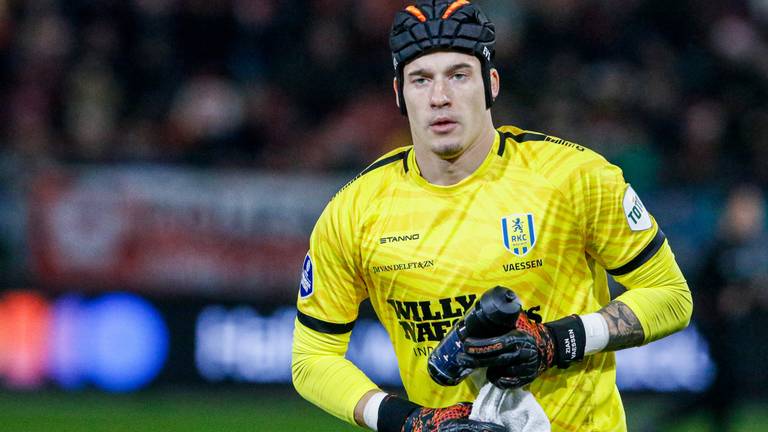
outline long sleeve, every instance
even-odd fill
[[[628,289],[616,299],[628,305],[638,318],[643,328],[645,336],[644,343],[648,343],[666,336],[684,328],[688,325],[692,314],[693,305],[691,293],[687,283],[680,269],[675,260],[674,255],[666,240],[659,251],[650,259],[641,266],[625,275],[617,276],[616,280]]]
[[[354,425],[354,408],[365,393],[378,388],[362,371],[344,357],[349,343],[351,332],[340,334],[323,333],[310,329],[296,320],[295,324],[292,357],[292,375],[293,383],[298,393],[307,400],[333,415]]]

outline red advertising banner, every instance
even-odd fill
[[[30,247],[33,275],[40,283],[55,287],[98,289],[162,290],[169,294],[230,295],[237,298],[255,298],[282,301],[294,298],[300,268],[313,224],[327,201],[344,181],[338,178],[187,169],[147,166],[131,167],[93,167],[41,175],[33,184],[30,194]]]

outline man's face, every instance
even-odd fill
[[[462,53],[447,51],[440,51],[421,56],[404,66],[404,75],[403,91],[410,125],[415,145],[423,145],[440,158],[448,160],[458,157],[466,150],[467,146],[476,141],[484,129],[492,126],[489,113],[486,108],[485,95],[480,62],[476,57]]]

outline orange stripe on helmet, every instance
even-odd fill
[[[406,11],[417,18],[420,22],[425,22],[427,19],[425,15],[415,6],[414,5],[410,5],[405,8],[405,12]]]
[[[441,18],[444,20],[448,18],[458,9],[465,5],[471,3],[467,0],[456,0],[447,8]]]

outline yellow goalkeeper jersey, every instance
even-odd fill
[[[594,152],[575,143],[514,127],[501,127],[487,157],[476,172],[453,186],[436,186],[421,177],[411,146],[394,150],[371,165],[333,197],[316,224],[304,262],[298,303],[298,322],[321,333],[346,333],[352,330],[360,302],[369,298],[395,349],[401,377],[410,400],[432,408],[473,400],[478,392],[468,380],[455,387],[443,387],[433,382],[427,371],[427,357],[452,326],[484,291],[499,284],[514,289],[526,308],[538,306],[545,322],[568,315],[594,312],[610,301],[606,273],[624,275],[646,262],[662,245],[665,237],[619,169]],[[529,386],[550,419],[554,431],[609,431],[626,429],[624,412],[615,382],[615,355],[611,352],[594,354],[565,370],[549,369]]]

